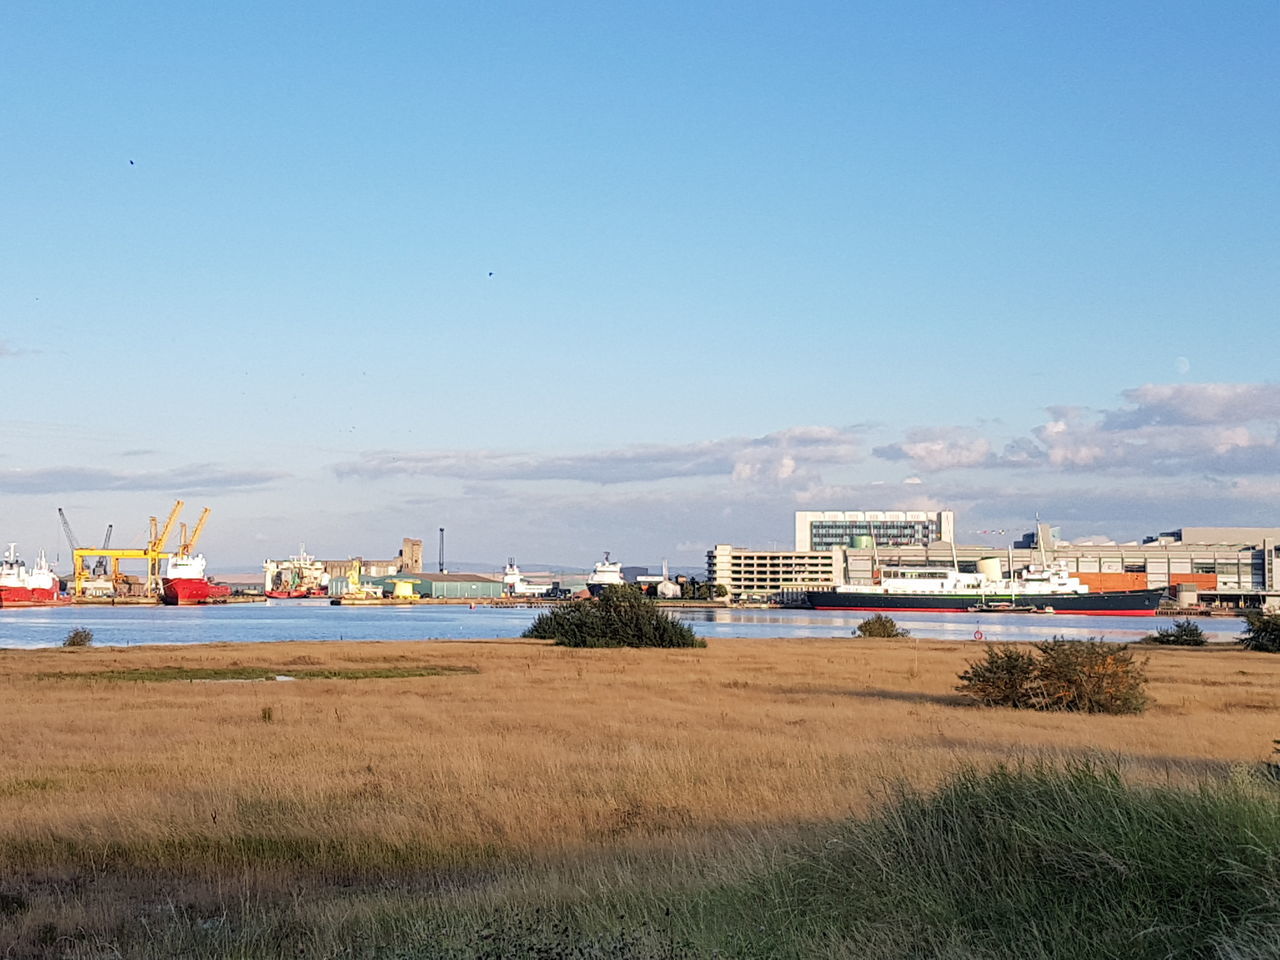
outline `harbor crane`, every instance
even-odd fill
[[[157,517],[151,516],[148,540],[144,549],[126,549],[87,547],[73,547],[73,564],[74,596],[84,596],[84,583],[92,575],[84,568],[88,557],[102,557],[104,562],[110,559],[112,580],[117,583],[123,580],[119,570],[119,561],[130,559],[147,561],[146,596],[158,597],[162,588],[161,562],[174,554],[165,550],[172,531],[185,502],[177,499],[162,527]],[[190,539],[183,538],[178,551],[193,549],[202,531],[210,509],[205,508]],[[70,528],[64,517],[65,530],[70,534]]]
[[[202,511],[189,538],[187,534],[187,526],[184,522],[180,524],[178,556],[191,556],[197,545],[211,509],[205,506]]]
[[[56,509],[69,546],[73,552],[82,547],[76,536],[62,507]],[[107,556],[98,556],[94,559],[92,573],[94,577],[105,577],[107,573]],[[104,550],[109,548],[113,529],[113,525],[108,523],[104,536],[102,546]]]

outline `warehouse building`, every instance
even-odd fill
[[[362,578],[362,584],[381,587],[383,594],[389,596],[414,596],[424,599],[446,599],[467,600],[496,599],[503,596],[503,584],[501,580],[476,574],[402,573],[382,577]],[[344,578],[336,578],[331,583],[333,595],[342,595],[349,590],[349,582]]]

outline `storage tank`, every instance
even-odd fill
[[[873,536],[867,535],[856,535],[852,537],[852,547],[858,549],[871,549],[874,544]]]
[[[998,580],[1003,579],[1003,576],[1000,557],[988,557],[978,560],[976,565],[977,571],[989,580]]]
[[[1198,586],[1193,583],[1181,583],[1176,586],[1176,605],[1181,608],[1195,607],[1199,605]]]

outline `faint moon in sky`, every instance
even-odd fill
[[[1185,375],[1190,371],[1191,365],[1189,359],[1185,356],[1178,356],[1174,363],[1175,370],[1180,374]]]

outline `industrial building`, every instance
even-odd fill
[[[910,511],[796,511],[795,516],[795,548],[797,552],[823,551],[839,546],[901,546],[942,542],[954,542],[954,511],[945,510],[936,512]]]
[[[352,557],[341,560],[322,560],[324,572],[333,577],[346,576],[353,561],[359,561],[363,577],[383,577],[401,573],[417,574],[422,572],[423,550],[423,543],[422,539],[405,537],[402,541],[402,547],[397,556],[390,559],[366,559],[362,557]]]
[[[1005,577],[1030,565],[1058,561],[1094,591],[1167,587],[1180,606],[1243,607],[1280,607],[1280,586],[1277,575],[1280,528],[1189,527],[1151,537],[1141,543],[1073,544],[1060,541],[1049,524],[1039,524],[1032,535],[1005,549],[941,541],[895,545],[861,544],[854,546],[833,545],[824,550],[765,551],[719,544],[707,553],[708,580],[726,588],[731,602],[798,600],[806,590],[873,582],[880,569],[891,567],[957,567],[963,571],[974,571],[980,559],[997,558]],[[797,513],[798,540],[802,520]]]
[[[420,573],[416,574],[401,574],[372,580],[383,585],[385,594],[402,595],[410,592],[423,599],[497,599],[504,595],[502,580],[475,574]]]

